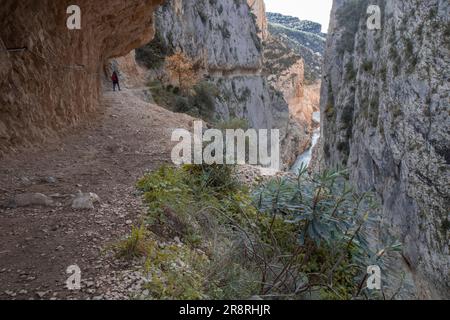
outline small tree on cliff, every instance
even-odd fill
[[[178,51],[174,54],[166,58],[166,67],[171,76],[172,77],[177,79],[179,86],[182,90],[187,91],[195,85],[196,81],[196,75],[193,62],[183,53]]]

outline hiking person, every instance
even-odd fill
[[[117,85],[119,91],[121,91],[119,81],[119,79],[116,71],[114,71],[112,75],[111,79],[113,83],[113,91],[117,91],[115,89]]]

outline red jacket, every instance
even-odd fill
[[[118,77],[116,73],[113,73],[112,77],[111,78],[113,82],[118,82]]]

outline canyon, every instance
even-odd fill
[[[375,251],[397,238],[403,245],[387,278],[394,283],[405,274],[407,287],[398,292],[398,297],[406,299],[449,298],[450,269],[449,234],[449,147],[450,142],[449,79],[445,71],[450,69],[449,28],[450,6],[447,0],[414,1],[373,0],[382,10],[381,30],[367,30],[367,0],[334,0],[328,34],[322,33],[318,24],[278,14],[266,14],[264,0],[126,0],[111,0],[107,6],[85,0],[77,1],[83,13],[81,30],[68,30],[65,23],[69,1],[22,2],[3,0],[0,16],[0,175],[2,247],[0,253],[4,264],[0,265],[1,295],[13,297],[46,296],[44,289],[59,291],[65,278],[64,268],[76,261],[86,264],[89,278],[102,278],[102,298],[127,298],[120,276],[110,278],[96,266],[105,262],[119,275],[125,267],[110,256],[99,262],[101,247],[128,231],[129,223],[138,223],[138,212],[146,211],[133,186],[144,172],[153,170],[170,159],[170,131],[176,128],[193,129],[194,117],[169,111],[156,105],[150,84],[166,74],[164,59],[177,52],[183,52],[198,68],[198,77],[218,91],[213,103],[213,117],[218,123],[239,119],[245,120],[252,129],[280,129],[283,169],[288,171],[305,150],[312,159],[311,172],[342,168],[348,169],[350,182],[361,192],[375,192],[381,204],[376,221],[371,226],[370,241]],[[76,212],[64,204],[82,188],[98,193],[104,203],[88,212]],[[12,206],[7,201],[25,192],[48,194],[54,200],[43,208]],[[112,70],[118,70],[124,89],[120,96],[112,94],[109,79]],[[80,293],[60,293],[60,298],[92,298],[94,293],[87,289]],[[26,292],[13,291],[30,276],[38,278]],[[117,293],[109,291],[108,282],[124,290]],[[319,124],[314,119],[320,113],[320,140],[315,145]],[[162,86],[173,88],[176,82],[166,79]]]
[[[311,140],[311,110],[306,110],[302,119],[297,120],[293,108],[302,104],[294,98],[302,99],[304,80],[303,62],[300,56],[291,54],[287,46],[278,41],[273,41],[268,33],[264,1],[249,1],[248,6],[243,2],[226,0],[221,2],[199,1],[175,1],[168,1],[155,13],[156,38],[146,49],[160,51],[163,56],[181,49],[201,70],[201,78],[208,78],[208,82],[214,84],[220,95],[215,101],[215,117],[226,122],[233,118],[246,119],[252,128],[261,129],[279,129],[282,143],[282,160],[285,168],[291,167],[298,154],[307,148]],[[138,61],[149,66],[155,74],[165,74],[164,66],[155,67],[148,63],[149,58],[138,51]],[[282,53],[273,54],[276,49]],[[278,70],[271,67],[277,65]],[[267,70],[272,69],[272,75]],[[176,81],[171,82],[176,85]]]
[[[166,111],[150,103],[152,98],[146,85],[146,70],[136,63],[135,49],[147,44],[157,33],[193,56],[203,57],[206,71],[223,93],[229,93],[227,103],[216,101],[217,114],[226,119],[232,115],[246,118],[255,128],[280,128],[284,138],[284,157],[287,168],[302,150],[298,140],[289,128],[299,124],[290,117],[288,104],[282,94],[271,88],[266,77],[262,75],[263,61],[263,47],[256,23],[245,1],[224,1],[222,6],[205,1],[195,3],[203,6],[200,11],[179,1],[168,1],[159,9],[162,15],[153,15],[161,1],[115,1],[106,7],[86,1],[78,2],[82,16],[81,30],[68,30],[66,24],[68,2],[19,3],[7,0],[2,8],[1,61],[0,68],[2,93],[0,97],[0,141],[1,163],[0,216],[2,228],[1,266],[0,270],[1,296],[11,298],[93,298],[93,290],[88,287],[79,292],[66,292],[62,286],[66,278],[65,267],[78,263],[83,267],[83,279],[103,281],[101,288],[103,298],[126,298],[126,292],[121,291],[127,284],[113,274],[121,274],[132,277],[128,270],[124,271],[112,257],[98,258],[97,245],[120,238],[131,223],[137,223],[143,205],[133,195],[132,187],[137,177],[170,159],[170,131],[176,128],[191,129],[192,118]],[[101,199],[101,206],[88,205],[92,214],[77,211],[70,204],[82,191]],[[119,69],[124,89],[120,96],[113,96],[108,79],[112,69]],[[202,12],[209,15],[214,32],[203,31]],[[96,262],[113,266],[114,273],[92,267]],[[46,199],[44,207],[37,206],[33,199],[38,195]],[[33,200],[25,207],[17,199],[28,196]],[[17,52],[11,49],[21,47],[25,50]],[[26,234],[25,243],[19,238]],[[303,137],[311,139],[306,132]],[[172,29],[177,33],[169,34]]]
[[[99,12],[90,4],[80,3],[83,18],[81,30],[68,30],[65,25],[48,22],[46,18],[53,14],[55,22],[67,18],[65,3],[38,6],[34,8],[8,1],[3,8],[10,13],[2,22],[3,32],[2,38],[5,49],[23,47],[27,49],[19,52],[5,51],[1,71],[5,89],[1,99],[2,104],[0,126],[0,153],[15,150],[18,146],[33,147],[35,143],[55,141],[60,134],[90,118],[98,109],[98,101],[102,84],[108,76],[108,70],[104,67],[110,59],[126,55],[130,50],[147,43],[154,34],[152,13],[160,2],[155,1],[130,4],[124,12],[118,4],[109,6],[108,11]],[[263,1],[253,1],[249,4],[254,11],[257,26],[249,17],[252,13],[246,5],[240,5],[240,11],[235,12],[235,3],[231,1],[212,5],[205,1],[192,4],[188,2],[172,1],[166,3],[155,18],[160,38],[165,40],[168,47],[183,49],[192,57],[201,58],[205,68],[223,94],[216,102],[216,112],[224,119],[239,117],[248,119],[250,126],[257,128],[280,128],[283,142],[283,157],[285,166],[289,167],[310,142],[310,121],[306,115],[298,122],[289,110],[299,103],[285,103],[292,99],[292,95],[298,95],[303,85],[303,71],[298,58],[289,71],[296,75],[290,92],[283,91],[285,100],[275,93],[281,88],[272,89],[265,76],[260,75],[263,64],[262,42],[268,37],[267,25]],[[134,51],[129,56],[117,60],[123,73],[124,81],[136,82],[138,67],[134,61]],[[41,26],[43,32],[14,37],[18,29],[29,29],[30,25]],[[34,10],[34,21],[21,17],[21,11]],[[205,27],[205,23],[214,23],[214,32],[199,31]],[[213,17],[207,22],[203,22],[203,16]],[[104,29],[105,24],[110,24],[114,29]],[[40,77],[51,81],[41,81],[32,77]],[[217,11],[225,8],[226,12],[221,15]],[[120,38],[132,32],[133,37]],[[246,27],[248,34],[241,33]],[[13,88],[23,88],[22,92]],[[142,82],[143,73],[138,81]],[[126,23],[131,19],[133,24]]]

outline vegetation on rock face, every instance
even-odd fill
[[[305,62],[305,79],[309,82],[314,82],[320,78],[322,62],[322,56],[324,52],[326,39],[326,34],[321,32],[322,26],[318,23],[280,14],[276,13],[267,13],[267,18],[269,22],[269,30],[271,34],[283,40],[289,47],[294,52],[302,57]]]
[[[227,299],[248,298],[255,295],[265,298],[304,299],[312,298],[329,299],[372,298],[364,289],[367,265],[374,264],[382,265],[382,257],[396,246],[373,253],[368,247],[364,235],[365,224],[377,213],[377,206],[371,194],[357,194],[345,183],[345,172],[327,172],[320,176],[310,177],[303,170],[297,178],[278,178],[250,189],[237,182],[232,166],[212,165],[190,165],[179,168],[163,167],[154,173],[145,175],[137,184],[149,209],[143,227],[133,230],[132,235],[118,246],[119,256],[131,258],[142,257],[143,268],[148,277],[149,298],[170,299]]]
[[[326,116],[331,119],[334,117],[335,117],[336,112],[335,107],[335,100],[332,87],[331,82],[328,82],[328,89],[327,102],[325,112]]]
[[[322,89],[321,108],[324,114],[322,126],[323,145],[325,166],[347,165],[351,173],[352,181],[361,188],[375,190],[383,199],[383,220],[391,223],[380,232],[391,231],[403,240],[406,248],[416,248],[402,252],[409,267],[403,267],[403,260],[398,261],[398,272],[414,270],[414,279],[421,282],[411,281],[411,288],[401,291],[402,298],[406,299],[419,297],[440,298],[448,296],[448,237],[442,237],[441,226],[448,212],[448,193],[443,186],[448,184],[448,175],[442,174],[441,168],[446,162],[441,146],[448,142],[448,120],[447,104],[448,84],[440,70],[448,69],[448,53],[445,29],[448,13],[441,7],[447,1],[402,1],[400,10],[399,2],[378,0],[346,0],[335,3],[324,66],[325,78],[331,83],[335,100],[332,110],[330,90]],[[369,5],[379,5],[381,28],[369,28],[367,22]],[[374,234],[379,234],[380,229],[374,229]]]
[[[300,21],[297,17],[295,21],[289,22],[290,17],[280,15],[281,18],[275,18],[276,16],[269,14],[269,30],[271,34],[286,46],[294,53],[302,57],[305,62],[305,78],[307,82],[313,83],[320,78],[322,62],[322,55],[324,51],[326,39],[324,34],[317,32],[317,25],[318,25],[320,31],[320,25],[308,21]]]
[[[321,24],[314,22],[306,20],[301,20],[297,17],[288,16],[277,13],[267,12],[267,19],[272,23],[276,23],[287,27],[295,30],[307,32],[319,35],[325,38],[325,34],[322,33],[322,28]]]
[[[337,49],[338,53],[342,54],[345,52],[353,52],[355,44],[355,39],[358,28],[360,22],[360,18],[362,18],[367,10],[368,2],[367,0],[349,0],[336,12],[336,16],[340,25],[345,26]]]
[[[294,29],[289,28],[282,25],[274,24],[270,24],[271,30],[274,34],[284,34],[290,38],[295,40],[299,43],[303,44],[306,47],[317,53],[323,53],[325,48],[325,40],[322,36]]]
[[[290,48],[288,46],[285,41],[277,38],[271,38],[265,42],[264,55],[265,60],[264,67],[264,73],[269,75],[273,75],[280,74],[291,67],[298,61],[303,58],[297,54]]]
[[[161,39],[160,40],[160,36],[157,32],[154,39],[151,42],[144,46],[140,48],[136,49],[136,60],[143,64],[146,67],[150,69],[156,69],[161,67],[165,61],[165,57],[169,55],[168,50]]]
[[[165,62],[165,66],[167,70],[169,75],[173,78],[177,79],[178,85],[182,90],[186,92],[192,88],[195,84],[197,82],[196,77],[196,73],[194,69],[194,63],[182,52],[179,51],[170,56],[166,57]]]
[[[201,81],[196,84],[188,91],[182,91],[178,86],[168,85],[164,86],[161,82],[156,80],[149,83],[149,88],[156,103],[174,112],[185,113],[195,117],[199,117],[206,121],[214,121],[214,100],[219,97],[219,92],[216,86],[212,83],[204,81]]]
[[[248,120],[234,117],[227,121],[223,121],[217,124],[217,129],[222,130],[230,129],[237,130],[237,129],[248,130],[250,127]]]

